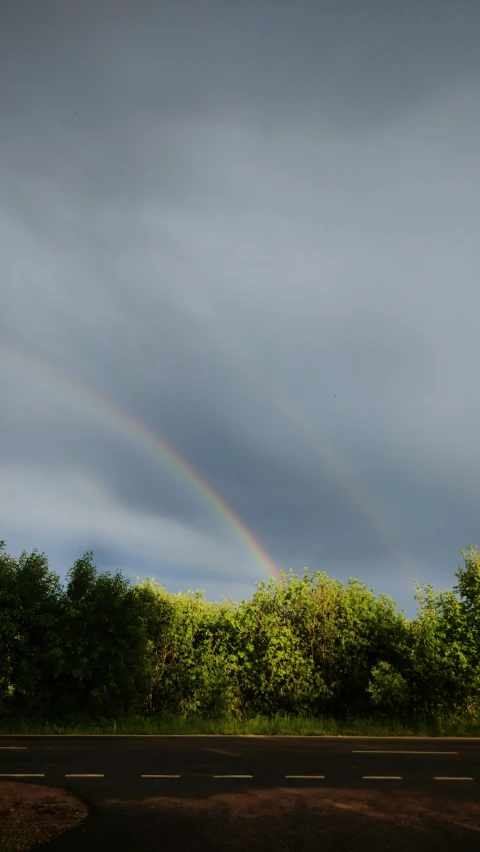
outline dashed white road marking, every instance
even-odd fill
[[[9,778],[45,778],[45,773],[0,773],[0,777]],[[326,780],[326,775],[296,775],[285,775],[284,778],[291,780]],[[433,780],[448,781],[474,781],[475,779],[469,776],[433,776]],[[364,775],[361,780],[403,780],[403,776],[382,775]],[[65,778],[104,778],[105,774],[95,773],[72,773],[64,775]],[[220,774],[211,776],[216,779],[253,779],[253,775],[241,774]],[[180,778],[181,774],[142,774],[140,778],[166,778],[171,779]]]
[[[66,774],[65,777],[68,778],[101,778],[105,777],[104,774],[80,774],[77,773],[73,774]]]
[[[435,755],[444,754],[450,755],[459,753],[456,751],[431,751],[409,750],[380,750],[374,749],[372,750],[352,750],[352,753],[361,754],[419,754],[423,755],[428,754],[437,754]]]
[[[361,776],[364,780],[368,779],[369,780],[402,780],[402,776],[380,776],[371,775],[367,776]]]
[[[250,779],[254,777],[251,775],[242,775],[232,774],[230,775],[215,775],[212,777],[217,778],[235,778],[239,779],[242,778],[246,778]]]
[[[23,773],[0,773],[0,777],[45,777],[45,774]]]
[[[438,776],[434,776],[434,780],[458,781],[472,781],[475,780],[471,777],[456,777]]]
[[[179,778],[182,777],[178,774],[179,775],[155,774],[142,774],[141,777],[144,778]]]
[[[286,780],[287,779],[325,779],[326,776],[322,775],[285,775]]]

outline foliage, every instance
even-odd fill
[[[390,663],[383,661],[379,661],[378,665],[372,668],[372,676],[367,689],[371,697],[373,705],[381,711],[393,714],[401,715],[405,710],[408,703],[409,695],[409,686],[407,681],[404,676],[393,667]]]
[[[59,650],[60,637],[56,629],[59,622],[61,607],[60,601],[61,589],[58,577],[49,572],[47,557],[34,551],[29,555],[24,551],[17,560],[5,553],[5,542],[0,541],[0,677],[2,705],[25,709],[42,706],[46,696],[47,684]]]
[[[18,559],[6,554],[5,542],[0,542],[0,710],[4,717],[14,718],[16,714],[65,719],[79,714],[103,720],[136,714],[146,719],[165,717],[244,720],[262,715],[275,720],[279,715],[344,718],[374,713],[411,719],[447,715],[461,722],[478,720],[480,708],[480,553],[472,546],[462,553],[466,566],[457,570],[457,586],[447,592],[435,593],[430,585],[417,585],[418,615],[409,622],[387,595],[377,596],[357,579],[344,584],[321,572],[285,575],[259,584],[250,601],[209,603],[201,590],[172,595],[152,580],[132,585],[120,575],[98,574],[90,551],[76,561],[67,574],[65,588],[49,569],[45,554],[23,552]]]

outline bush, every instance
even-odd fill
[[[381,660],[376,666],[372,668],[370,681],[367,690],[370,696],[370,700],[376,709],[384,713],[398,713],[403,714],[407,707],[409,700],[409,684],[402,674],[395,669],[390,663]]]

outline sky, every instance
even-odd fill
[[[131,581],[152,577],[170,592],[203,589],[208,600],[249,600],[259,584],[283,569],[322,571],[342,581],[357,577],[378,594],[387,593],[410,618],[415,614],[415,580],[451,589],[463,547],[480,543],[479,255],[480,197],[480,5],[477,0],[381,0],[199,2],[176,0],[3,0],[0,36],[2,135],[0,166],[0,535],[11,554],[43,550],[62,581],[76,558],[91,549],[99,571],[120,572]]]

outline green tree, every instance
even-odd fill
[[[48,686],[51,680],[55,660],[59,652],[60,639],[59,628],[61,617],[61,586],[58,576],[49,571],[47,556],[34,550],[29,556],[24,550],[17,560],[5,553],[5,541],[0,543],[0,637],[2,660],[2,688],[5,701],[5,686],[12,695],[9,705],[13,711],[24,713],[40,712],[49,702]]]
[[[474,717],[478,711],[480,691],[479,649],[475,600],[475,556],[471,553],[465,553],[466,567],[458,570],[459,583],[457,588],[463,598],[459,602],[455,589],[436,594],[430,584],[417,585],[416,598],[419,604],[417,616],[410,625],[411,643],[411,656],[408,676],[411,683],[412,710],[431,717],[441,714],[453,714],[459,718]]]
[[[18,588],[16,577],[17,561],[5,552],[6,541],[0,541],[0,710],[4,712],[13,690],[14,672],[17,657],[18,625],[17,613],[19,609]]]
[[[199,590],[185,594],[171,595],[154,581],[150,579],[135,586],[135,593],[140,602],[146,628],[150,658],[149,673],[149,686],[144,709],[149,713],[179,713],[185,717],[193,713],[209,716],[231,713],[238,709],[238,691],[236,687],[236,661],[230,653],[231,622],[229,617],[231,609],[229,604],[210,604],[203,599],[203,592]]]
[[[71,713],[75,711],[106,716],[127,714],[135,712],[147,686],[148,652],[147,638],[139,602],[128,582],[117,572],[112,578],[107,572],[98,576],[91,551],[77,560],[67,574],[67,587],[63,596],[62,654],[57,659],[55,686],[52,703],[55,713]]]
[[[345,585],[321,572],[285,575],[260,584],[249,602],[207,603],[201,590],[173,595],[151,580],[132,586],[120,575],[98,574],[91,551],[76,561],[67,574],[65,590],[49,568],[45,554],[23,552],[18,560],[8,555],[0,541],[0,709],[5,713],[113,716],[135,713],[217,716],[288,713],[305,714],[364,715],[373,709],[386,714],[425,715],[439,719],[441,714],[471,720],[478,718],[480,707],[480,555],[473,545],[463,552],[465,566],[456,572],[458,583],[452,590],[436,594],[430,585],[417,585],[418,616],[409,622],[386,594],[378,597],[359,580],[352,579]]]

